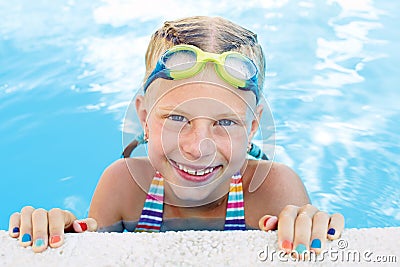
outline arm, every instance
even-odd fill
[[[273,163],[264,182],[259,188],[260,192],[257,194],[261,194],[263,203],[269,203],[269,209],[272,214],[277,216],[287,205],[303,206],[303,205],[311,203],[309,197],[303,183],[297,174],[289,167],[283,164],[277,163]],[[262,168],[256,172],[262,171]]]
[[[121,220],[135,221],[139,218],[151,181],[148,177],[153,177],[154,173],[150,163],[147,158],[131,158],[127,159],[120,159],[116,161],[107,168],[102,175],[93,195],[89,212],[89,217],[93,218],[97,221],[100,231],[123,231]]]
[[[94,218],[98,224],[98,228],[114,225],[117,222],[122,220],[122,204],[126,199],[126,190],[127,185],[126,183],[127,171],[126,162],[122,159],[115,161],[115,162],[105,169],[98,183],[92,198],[89,213],[89,217]]]
[[[249,172],[246,176],[251,177],[251,181],[248,187],[249,194],[248,209],[252,209],[252,218],[258,222],[259,218],[266,214],[276,216],[288,205],[292,205],[301,206],[310,203],[309,197],[303,184],[299,177],[292,169],[285,165],[266,161],[261,161],[255,162],[249,162]]]
[[[24,247],[32,246],[33,252],[42,252],[49,246],[55,248],[60,247],[64,242],[64,232],[74,232],[95,231],[100,227],[109,226],[121,220],[121,202],[123,202],[126,183],[127,168],[124,162],[120,160],[115,162],[105,170],[101,177],[93,196],[89,214],[89,218],[83,220],[79,220],[69,211],[55,208],[48,211],[40,208],[36,209],[30,206],[23,207],[20,212],[16,212],[10,216],[9,225],[9,235],[14,238],[19,238],[20,245]]]

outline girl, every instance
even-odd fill
[[[19,239],[22,246],[32,245],[34,252],[41,252],[49,246],[58,247],[63,244],[63,232],[104,231],[143,231],[154,232],[172,230],[243,230],[247,229],[278,230],[279,248],[288,252],[294,249],[299,252],[309,249],[319,252],[323,247],[326,240],[338,238],[344,226],[343,215],[337,214],[330,216],[311,205],[306,191],[299,177],[287,166],[267,160],[248,159],[247,152],[259,158],[267,159],[251,142],[258,128],[263,106],[260,102],[265,72],[265,57],[254,33],[225,19],[206,17],[190,17],[174,21],[167,22],[153,34],[146,55],[146,73],[143,85],[143,94],[135,99],[135,108],[144,133],[124,151],[125,158],[116,161],[104,171],[93,196],[89,213],[90,218],[79,220],[69,211],[58,209],[48,211],[27,206],[10,217],[10,235]],[[148,158],[129,158],[130,153],[139,143],[147,143]],[[257,188],[251,191],[251,184],[257,181]]]

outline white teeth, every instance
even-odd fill
[[[196,175],[200,176],[206,174],[207,174],[213,171],[214,169],[213,167],[207,168],[201,170],[197,170],[189,169],[188,167],[181,165],[177,163],[177,167],[181,170],[191,175]]]
[[[196,175],[204,175],[205,171],[203,170],[198,170],[196,173]]]
[[[215,169],[213,168],[208,168],[204,170],[204,174],[206,174],[211,172]]]

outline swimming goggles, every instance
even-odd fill
[[[143,87],[144,93],[150,85],[155,79],[160,78],[171,80],[179,80],[192,77],[202,71],[205,67],[207,62],[214,62],[216,73],[225,81],[236,88],[247,91],[251,91],[255,94],[257,104],[259,99],[258,84],[258,74],[257,67],[251,59],[240,53],[232,51],[228,51],[221,54],[206,52],[195,46],[191,45],[177,45],[166,51],[159,59],[155,68],[148,78]]]

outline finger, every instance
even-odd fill
[[[73,213],[67,210],[63,210],[64,218],[64,232],[75,232],[74,227],[73,229],[73,224],[76,219],[77,219]]]
[[[80,220],[76,220],[73,222],[73,226],[74,230],[78,233],[88,231],[92,232],[97,231],[97,222],[95,219],[91,218],[85,218],[87,219]]]
[[[53,208],[55,209],[51,209],[48,213],[49,229],[49,245],[54,248],[59,247],[63,244],[64,240],[65,216],[64,211],[58,208]]]
[[[22,208],[20,218],[20,230],[19,241],[21,245],[21,246],[26,247],[31,245],[32,243],[32,214],[34,210],[34,208],[30,206],[27,206]]]
[[[327,232],[327,236],[329,240],[333,240],[339,238],[344,228],[345,222],[343,215],[339,213],[336,213],[331,216],[329,224],[329,228]]]
[[[311,204],[307,204],[303,206],[298,210],[298,215],[302,213],[304,213],[310,217],[311,218],[319,211],[316,207]]]
[[[303,252],[308,251],[309,249],[311,233],[312,225],[312,219],[318,211],[316,207],[310,204],[306,204],[300,208],[295,222],[294,239],[293,246],[297,253],[297,255],[301,257]]]
[[[259,220],[259,228],[264,231],[275,230],[276,230],[278,223],[278,219],[276,216],[266,215]]]
[[[325,246],[326,240],[326,234],[328,230],[329,219],[330,217],[327,213],[320,211],[314,215],[313,220],[311,239],[310,250],[314,251],[318,254],[320,253]]]
[[[291,252],[293,248],[294,228],[295,219],[299,208],[297,206],[289,205],[282,210],[283,211],[279,214],[278,225],[278,240],[279,248],[289,253]]]
[[[35,252],[41,252],[45,250],[47,248],[48,244],[48,215],[47,211],[41,208],[33,211],[32,216],[33,241],[32,250]]]
[[[9,225],[9,235],[14,238],[15,238],[19,237],[20,229],[20,224],[21,216],[19,212],[15,212],[10,216]]]

